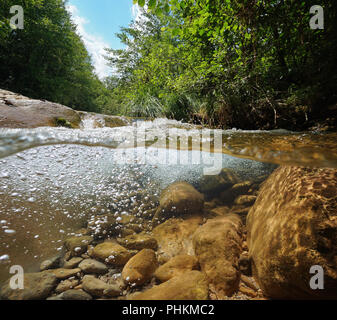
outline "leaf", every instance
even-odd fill
[[[144,7],[145,3],[145,0],[138,0],[138,5],[142,7]]]
[[[169,13],[170,12],[170,8],[169,4],[166,3],[164,7],[164,12]]]
[[[155,0],[149,0],[148,5],[149,9],[151,10],[155,9],[157,5],[157,1]]]

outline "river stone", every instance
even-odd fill
[[[108,270],[107,266],[101,262],[98,261],[93,259],[85,259],[79,264],[79,268],[85,273],[103,274],[107,272]]]
[[[203,176],[199,183],[200,187],[199,186],[199,190],[207,196],[207,198],[212,198],[217,193],[229,188],[240,181],[238,177],[233,170],[227,168],[223,168],[219,175],[207,175]]]
[[[88,245],[92,243],[93,239],[91,236],[77,236],[66,239],[64,243],[66,248],[70,251],[73,256],[79,256],[82,254],[86,252]]]
[[[70,269],[76,268],[83,259],[82,257],[74,257],[69,260],[70,261],[65,261],[63,265],[63,268]]]
[[[58,281],[56,276],[53,273],[45,272],[33,273],[24,273],[24,289],[15,289],[13,290],[10,286],[10,279],[8,279],[2,287],[0,293],[1,299],[8,300],[42,300],[48,297],[49,295],[56,286]]]
[[[43,271],[49,269],[58,268],[60,266],[61,256],[59,255],[46,260],[41,263],[40,267],[40,271]]]
[[[127,262],[136,252],[137,251],[128,250],[123,247],[117,243],[108,241],[106,241],[94,247],[91,254],[94,258],[98,259],[107,263],[108,264],[118,266],[124,266]]]
[[[105,297],[103,296],[111,297],[115,297],[120,295],[121,291],[119,287],[120,286],[109,284],[91,275],[85,275],[82,280],[82,286],[83,290],[84,290],[90,294],[95,297]]]
[[[66,124],[72,127],[79,127],[80,117],[78,113],[72,109],[63,105],[46,101],[31,99],[18,94],[0,89],[0,127],[9,128],[32,128],[48,126],[54,127],[62,123]]]
[[[256,196],[252,195],[241,195],[237,197],[234,202],[235,204],[245,206],[249,206],[253,205],[256,199]]]
[[[250,210],[247,219],[247,238],[253,273],[265,295],[277,299],[337,298],[337,169],[331,169],[282,166],[273,172],[263,184],[259,192],[256,202]],[[310,274],[310,268],[315,265],[320,265],[324,270],[324,290],[311,290],[309,283],[314,274]]]
[[[251,188],[253,184],[253,182],[248,180],[246,181],[240,182],[234,185],[230,188],[220,193],[219,199],[224,203],[227,204],[232,204],[237,197],[241,195],[247,194]]]
[[[208,299],[208,283],[207,278],[204,273],[194,270],[192,271],[188,271],[165,282],[157,286],[155,286],[135,296],[132,300],[204,300]]]
[[[158,246],[157,240],[152,236],[143,232],[135,235],[131,235],[124,238],[117,238],[117,242],[124,247],[128,249],[139,250],[146,249],[144,248],[150,249],[157,250]]]
[[[80,289],[70,289],[72,290],[68,290],[62,293],[58,296],[61,300],[92,300],[92,296],[86,292]]]
[[[175,216],[202,213],[204,204],[204,199],[203,195],[196,190],[192,185],[186,182],[175,182],[162,191],[160,198],[160,204],[156,212],[153,220],[156,222],[161,221],[165,218]]]
[[[200,216],[191,216],[184,219],[180,218],[173,218],[169,219],[163,223],[154,228],[152,233],[154,237],[157,241],[158,245],[157,257],[160,264],[164,263],[173,257],[180,254],[185,254],[194,255],[194,250],[192,242],[192,237],[194,233],[203,222],[203,218]]]
[[[141,285],[150,280],[154,272],[158,266],[158,264],[155,252],[151,249],[143,249],[130,259],[126,264],[123,269],[122,274],[123,279],[126,284],[137,285]]]
[[[60,282],[56,288],[55,291],[57,293],[61,293],[63,292],[74,288],[79,284],[79,280],[77,279],[67,279],[65,280]]]
[[[52,269],[44,271],[55,275],[57,279],[62,280],[72,277],[77,276],[81,271],[81,269],[79,268],[71,269],[60,268],[56,269]]]
[[[194,249],[202,270],[208,277],[210,284],[210,288],[218,297],[231,296],[237,289],[239,284],[240,278],[239,266],[238,266],[242,242],[242,223],[240,217],[234,214],[230,214],[209,220],[196,231],[193,238]]]
[[[197,258],[195,256],[187,255],[177,255],[161,266],[155,271],[154,275],[159,281],[163,282],[167,281],[176,276],[178,276],[188,271],[194,270],[198,269],[199,265]]]

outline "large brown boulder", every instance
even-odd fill
[[[212,198],[218,193],[224,190],[229,188],[240,181],[238,177],[233,170],[224,167],[218,175],[207,175],[203,176],[199,183],[199,188],[201,192],[205,194],[208,198]]]
[[[154,217],[154,221],[161,221],[166,218],[174,216],[178,216],[192,214],[197,214],[203,212],[204,203],[204,199],[203,195],[199,192],[190,184],[186,182],[175,182],[167,187],[161,194],[160,200],[160,204],[156,212]]]
[[[230,296],[237,290],[240,280],[239,261],[242,243],[242,223],[240,217],[234,214],[230,214],[209,220],[196,231],[193,238],[194,249],[202,270],[208,277],[210,284],[210,290],[214,292],[218,297]]]
[[[195,270],[197,270],[199,266],[198,260],[195,256],[187,255],[177,255],[161,266],[156,270],[154,275],[159,281],[163,282],[167,281],[176,276],[178,276],[188,271]]]
[[[203,222],[203,219],[199,216],[192,216],[185,219],[179,218],[172,218],[168,220],[154,228],[153,232],[153,236],[157,241],[158,245],[158,249],[157,254],[159,263],[164,263],[173,257],[177,255],[184,254],[194,255],[194,250],[193,246],[192,239],[194,233]]]
[[[95,246],[91,253],[91,256],[106,263],[110,265],[119,266],[124,266],[128,261],[136,252],[137,251],[134,251],[128,250],[118,244],[114,242],[108,241],[106,241],[102,243]]]
[[[154,272],[158,266],[158,264],[155,252],[151,249],[144,249],[139,252],[127,262],[123,269],[122,273],[122,277],[125,283],[133,285],[141,285],[150,280]]]
[[[0,127],[15,128],[33,128],[47,126],[64,126],[78,128],[81,120],[79,114],[71,108],[59,104],[46,101],[31,99],[18,94],[0,89]]]
[[[250,210],[247,219],[249,253],[252,260],[253,273],[265,295],[279,299],[318,298],[337,298],[337,169],[326,169],[283,166],[275,170],[262,186],[254,206]],[[310,268],[315,265],[320,265],[324,270],[324,290],[312,290],[309,283],[314,274],[310,274]]]
[[[143,232],[138,234],[128,236],[124,238],[117,238],[117,242],[124,247],[128,249],[135,250],[141,250],[146,248],[149,249],[157,250],[158,246],[156,239],[152,236]]]
[[[157,286],[155,286],[148,290],[135,296],[132,300],[206,300],[208,297],[208,283],[207,278],[204,273],[198,271],[192,270],[194,271],[189,271],[173,278]]]

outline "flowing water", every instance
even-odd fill
[[[37,271],[41,262],[62,250],[64,239],[74,234],[79,229],[85,226],[92,216],[109,213],[119,216],[130,214],[137,216],[147,216],[150,211],[156,208],[161,191],[170,183],[181,180],[197,185],[203,175],[218,174],[222,168],[231,168],[243,179],[254,179],[270,173],[276,166],[282,164],[327,167],[337,168],[337,135],[332,133],[295,133],[281,130],[277,131],[208,130],[166,119],[157,119],[153,121],[135,121],[129,126],[113,128],[106,128],[101,120],[97,123],[93,118],[85,118],[80,129],[50,128],[26,129],[0,129],[0,282],[9,277],[9,267],[13,265],[22,265],[26,272]],[[137,197],[138,193],[142,195],[142,202]]]

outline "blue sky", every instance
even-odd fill
[[[118,49],[123,47],[119,40],[115,35],[115,33],[119,32],[121,26],[127,27],[131,21],[131,20],[139,18],[140,13],[138,7],[133,5],[132,0],[69,0],[67,4],[67,10],[71,13],[73,21],[78,27],[77,29],[84,42],[84,43],[92,57],[96,72],[100,78],[110,75],[112,71],[106,64],[106,60],[102,57],[105,53],[104,48],[109,47],[114,49]]]

